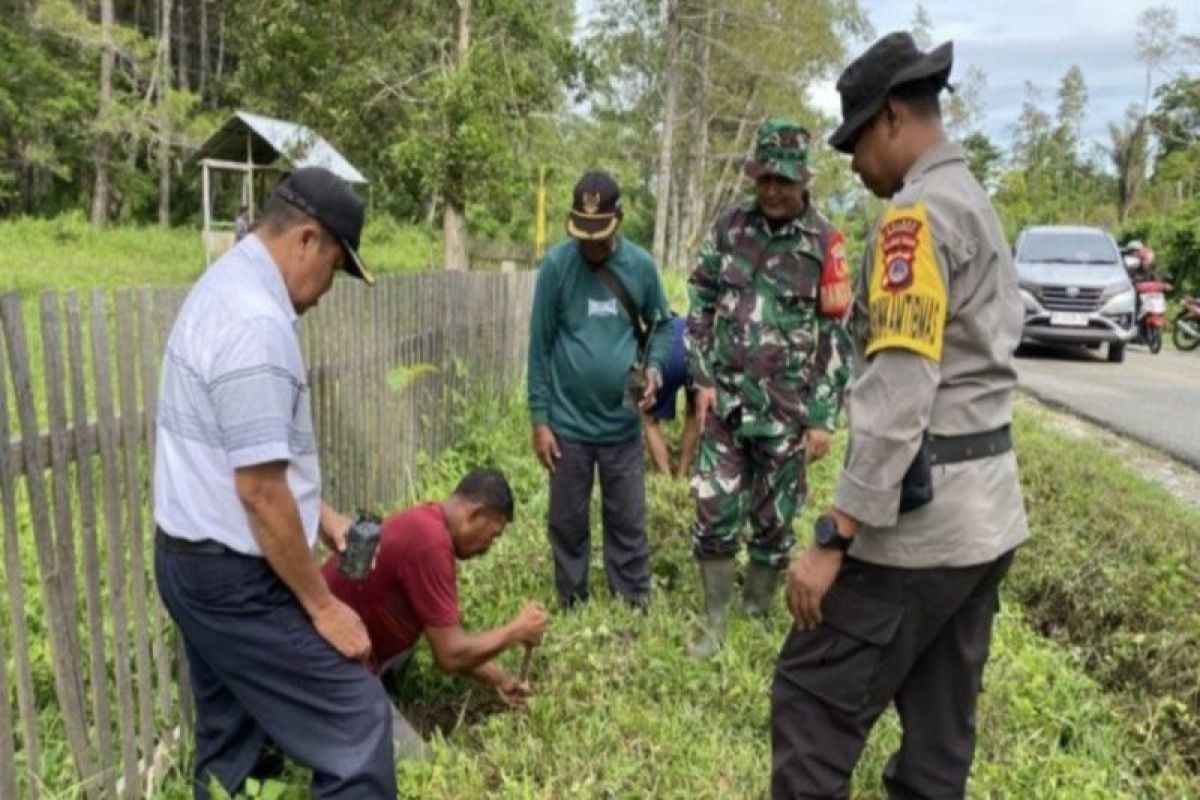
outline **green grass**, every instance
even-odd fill
[[[199,229],[181,227],[166,229],[150,226],[121,226],[97,231],[79,213],[48,219],[24,218],[0,223],[0,291],[16,290],[27,297],[48,290],[104,288],[111,289],[149,285],[179,285],[193,282],[205,268]],[[422,226],[398,223],[386,217],[371,217],[363,234],[363,258],[380,274],[419,271],[441,263],[440,241]]]
[[[684,656],[684,645],[695,626],[700,594],[686,535],[692,507],[685,486],[654,477],[649,486],[648,532],[653,548],[656,598],[650,615],[641,618],[607,598],[598,566],[591,575],[595,601],[577,614],[557,614],[534,666],[535,695],[526,714],[502,713],[493,698],[469,682],[438,673],[424,648],[396,691],[407,712],[431,734],[436,755],[431,763],[400,766],[402,795],[426,798],[759,798],[766,794],[769,768],[768,692],[774,660],[790,623],[780,602],[768,624],[736,617],[727,649],[712,663],[697,663]],[[1178,753],[1145,733],[1130,713],[1130,687],[1114,685],[1109,692],[1084,672],[1088,657],[1075,648],[1062,648],[1040,636],[1010,592],[1000,617],[979,711],[980,743],[969,795],[978,798],[1129,798],[1198,796],[1200,781],[1182,769]],[[468,626],[476,629],[505,621],[530,597],[552,604],[552,564],[543,528],[547,497],[544,477],[528,452],[526,419],[519,406],[493,401],[471,407],[466,436],[425,474],[422,497],[442,497],[466,467],[487,462],[507,471],[518,493],[518,519],[491,554],[460,569],[460,593]],[[1044,494],[1036,486],[1030,491],[1037,542],[1019,556],[1011,584],[1018,587],[1028,582],[1061,520],[1078,514],[1076,490]],[[885,760],[898,741],[898,725],[890,713],[876,729],[856,777],[855,797],[881,798],[880,774]],[[1035,441],[1022,460],[1027,477],[1055,467],[1065,444],[1028,416],[1021,418],[1020,442]],[[801,528],[828,502],[839,452],[813,470],[811,501]],[[258,792],[304,797],[305,775],[298,771]],[[164,790],[164,797],[186,797],[185,783],[177,780]],[[1148,583],[1159,574],[1138,562]],[[517,654],[508,654],[504,663],[514,669]]]
[[[1050,432],[1039,420],[1038,412],[1019,417],[1017,429],[1023,480],[1032,524],[1041,534],[1030,541],[1022,569],[1013,571],[1012,592],[1025,604],[1031,621],[1042,633],[1076,653],[1085,671],[1122,698],[1121,709],[1151,749],[1175,753],[1188,760],[1191,770],[1200,774],[1200,525],[1200,512],[1176,501],[1164,488],[1121,465],[1101,443]]]

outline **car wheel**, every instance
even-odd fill
[[[1122,363],[1125,359],[1125,343],[1111,343],[1108,345],[1107,360],[1111,363]]]

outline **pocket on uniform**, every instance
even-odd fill
[[[780,296],[793,302],[808,301],[815,301],[818,295],[820,279],[820,264],[813,259],[792,253],[777,253],[767,259],[767,272],[776,286]]]
[[[886,647],[893,641],[903,617],[904,608],[866,596],[836,583],[827,594],[822,606],[823,623],[813,631],[793,630],[780,655],[776,676],[818,697],[835,708],[850,713],[858,712],[867,701]]]
[[[750,272],[742,261],[730,255],[726,255],[722,260],[719,273],[719,280],[722,288],[731,288],[739,292],[751,286],[752,282],[752,277]]]

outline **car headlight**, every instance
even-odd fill
[[[1133,289],[1126,289],[1110,295],[1106,291],[1105,298],[1105,302],[1101,312],[1107,314],[1127,314],[1133,312],[1135,295]]]
[[[1019,290],[1024,309],[1026,313],[1036,313],[1040,308],[1040,304],[1038,300],[1039,294],[1039,287],[1031,284],[1019,284]]]
[[[1126,282],[1118,282],[1108,286],[1103,290],[1102,297],[1103,301],[1108,301],[1124,295],[1128,295],[1132,298],[1134,291],[1131,285]]]

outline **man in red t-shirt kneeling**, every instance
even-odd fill
[[[509,707],[522,708],[530,687],[500,668],[492,659],[511,646],[540,644],[549,616],[541,604],[529,601],[515,618],[501,627],[472,634],[462,629],[456,581],[456,559],[469,559],[484,554],[513,518],[514,504],[511,488],[500,471],[476,468],[463,479],[446,501],[423,504],[392,515],[383,522],[375,564],[365,579],[356,582],[338,572],[339,555],[334,554],[323,564],[324,577],[334,595],[361,616],[372,645],[368,667],[377,674],[391,666],[405,662],[423,632],[428,638],[436,665],[445,672],[466,675],[495,688]],[[394,716],[398,753],[422,754],[424,744],[397,711]],[[321,524],[326,530],[343,530],[351,521],[323,505]]]

